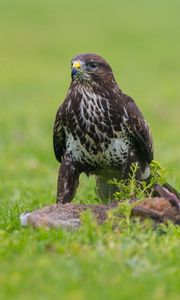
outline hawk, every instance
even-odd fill
[[[57,187],[57,202],[62,203],[70,202],[73,198],[79,182],[79,176],[84,171],[87,175],[96,174],[97,192],[102,199],[111,200],[114,192],[114,188],[106,182],[112,178],[123,179],[128,178],[131,164],[136,161],[139,167],[136,175],[138,180],[147,180],[150,175],[150,169],[149,165],[153,158],[153,145],[151,133],[148,125],[139,109],[131,97],[122,92],[117,84],[110,66],[103,58],[95,54],[88,53],[78,55],[72,59],[71,74],[72,80],[66,97],[63,103],[58,110],[55,119],[53,135],[54,152],[57,160],[61,163],[59,171]]]

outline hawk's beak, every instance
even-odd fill
[[[76,62],[73,62],[71,73],[72,77],[78,73],[79,73],[79,72],[81,69],[81,63],[78,61],[74,61]]]

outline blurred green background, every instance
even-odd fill
[[[1,218],[0,225],[1,229],[10,231],[9,236],[5,237],[3,246],[9,261],[4,267],[1,279],[4,285],[4,290],[10,298],[20,291],[23,285],[23,279],[24,273],[16,273],[18,262],[13,253],[20,253],[25,274],[29,274],[29,289],[36,281],[36,277],[30,276],[33,266],[25,265],[28,260],[25,252],[32,242],[34,251],[40,249],[38,238],[35,233],[21,230],[17,234],[19,213],[25,210],[29,210],[55,201],[58,164],[55,160],[52,145],[52,130],[55,114],[60,104],[64,99],[70,83],[70,59],[78,53],[91,52],[99,54],[108,60],[114,71],[116,79],[123,91],[131,95],[139,106],[152,129],[155,147],[155,159],[160,161],[169,172],[168,181],[180,189],[180,128],[179,114],[180,82],[180,0],[174,0],[135,0],[114,0],[110,1],[94,0],[89,1],[51,0],[0,0],[0,151],[0,208]],[[82,175],[80,186],[75,201],[95,202],[94,183],[93,178],[88,179]],[[111,269],[112,262],[109,255],[109,265],[101,266],[105,273],[116,274],[116,261],[113,269]],[[45,274],[51,265],[51,260],[43,265],[36,255],[32,260],[37,259],[37,269],[43,266]],[[141,282],[137,288],[147,293],[146,283],[149,289],[149,277],[144,277],[145,285]],[[164,299],[165,287],[156,290],[156,299]],[[67,277],[71,279],[71,267],[66,265],[66,260],[62,259]],[[14,287],[8,285],[8,277],[14,270]],[[115,278],[112,285],[117,293],[119,287],[119,283]],[[80,257],[80,263],[72,261],[78,269],[79,264],[83,264],[86,258]],[[58,291],[58,269],[55,276],[57,285],[53,285],[54,289]],[[91,265],[88,265],[83,274],[91,274]],[[74,299],[82,299],[81,289]],[[132,275],[131,279],[133,282],[133,275],[127,271],[125,278]],[[121,283],[127,287],[128,283],[121,278]],[[41,284],[43,290],[46,285],[46,278]],[[33,299],[26,297],[22,294],[18,299]],[[118,260],[123,264],[124,258],[118,256]],[[170,280],[162,276],[166,285]],[[105,287],[106,277],[101,277],[102,281]],[[96,275],[92,281],[93,286],[96,281]],[[178,299],[178,293],[171,298]],[[160,250],[165,249],[166,241]],[[66,239],[65,246],[70,247]],[[161,269],[163,275],[166,266]],[[28,243],[26,234],[30,236]],[[174,256],[174,263],[178,259]],[[169,265],[173,262],[169,259]]]
[[[180,4],[179,0],[170,2],[166,0],[152,1],[84,1],[80,0],[76,1],[55,0],[51,1],[32,0],[32,1],[15,0],[1,1],[0,6],[0,93],[1,109],[0,118],[1,138],[0,142],[1,160],[1,175],[4,180],[3,186],[9,182],[16,189],[18,183],[21,187],[24,181],[35,190],[34,182],[37,182],[37,190],[41,183],[47,194],[47,202],[55,195],[58,164],[55,160],[52,147],[52,128],[56,111],[65,96],[70,83],[70,60],[76,54],[86,52],[94,52],[106,58],[113,68],[118,83],[123,90],[134,98],[151,126],[155,145],[155,159],[160,161],[168,170],[171,183],[180,187],[179,183],[180,175],[178,171],[180,166],[180,157],[179,102],[180,90],[179,79],[180,61],[179,57],[180,49],[180,22],[179,18]],[[92,186],[83,179],[84,185]],[[81,199],[81,190],[81,186],[79,191]]]

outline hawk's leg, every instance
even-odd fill
[[[97,196],[101,199],[103,203],[107,203],[113,201],[113,196],[116,191],[118,191],[118,188],[112,185],[107,183],[108,180],[103,178],[100,176],[96,176],[96,192]]]
[[[56,202],[65,204],[63,203],[71,202],[75,194],[77,186],[78,186],[79,182],[79,175],[80,175],[76,166],[69,158],[64,158],[59,169],[59,172],[57,184],[57,197]]]

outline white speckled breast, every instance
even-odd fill
[[[65,128],[66,140],[66,151],[72,158],[75,161],[89,164],[93,166],[100,166],[104,165],[115,166],[126,163],[130,146],[132,146],[132,140],[128,137],[126,128],[124,123],[119,124],[119,131],[114,129],[112,119],[115,116],[110,114],[110,105],[107,99],[93,93],[89,93],[82,88],[80,91],[82,96],[78,106],[76,116],[74,113],[72,121],[74,134],[70,131],[68,127]],[[67,110],[71,109],[70,105]],[[125,118],[124,122],[128,120]]]
[[[67,135],[67,151],[69,154],[73,159],[73,160],[78,161],[82,163],[86,162],[96,166],[109,165],[114,166],[112,165],[122,164],[126,162],[130,143],[124,138],[118,137],[120,138],[113,138],[107,148],[106,148],[104,144],[98,145],[101,150],[99,150],[95,155],[93,152],[89,151],[83,146],[78,138],[75,140],[71,133]]]

